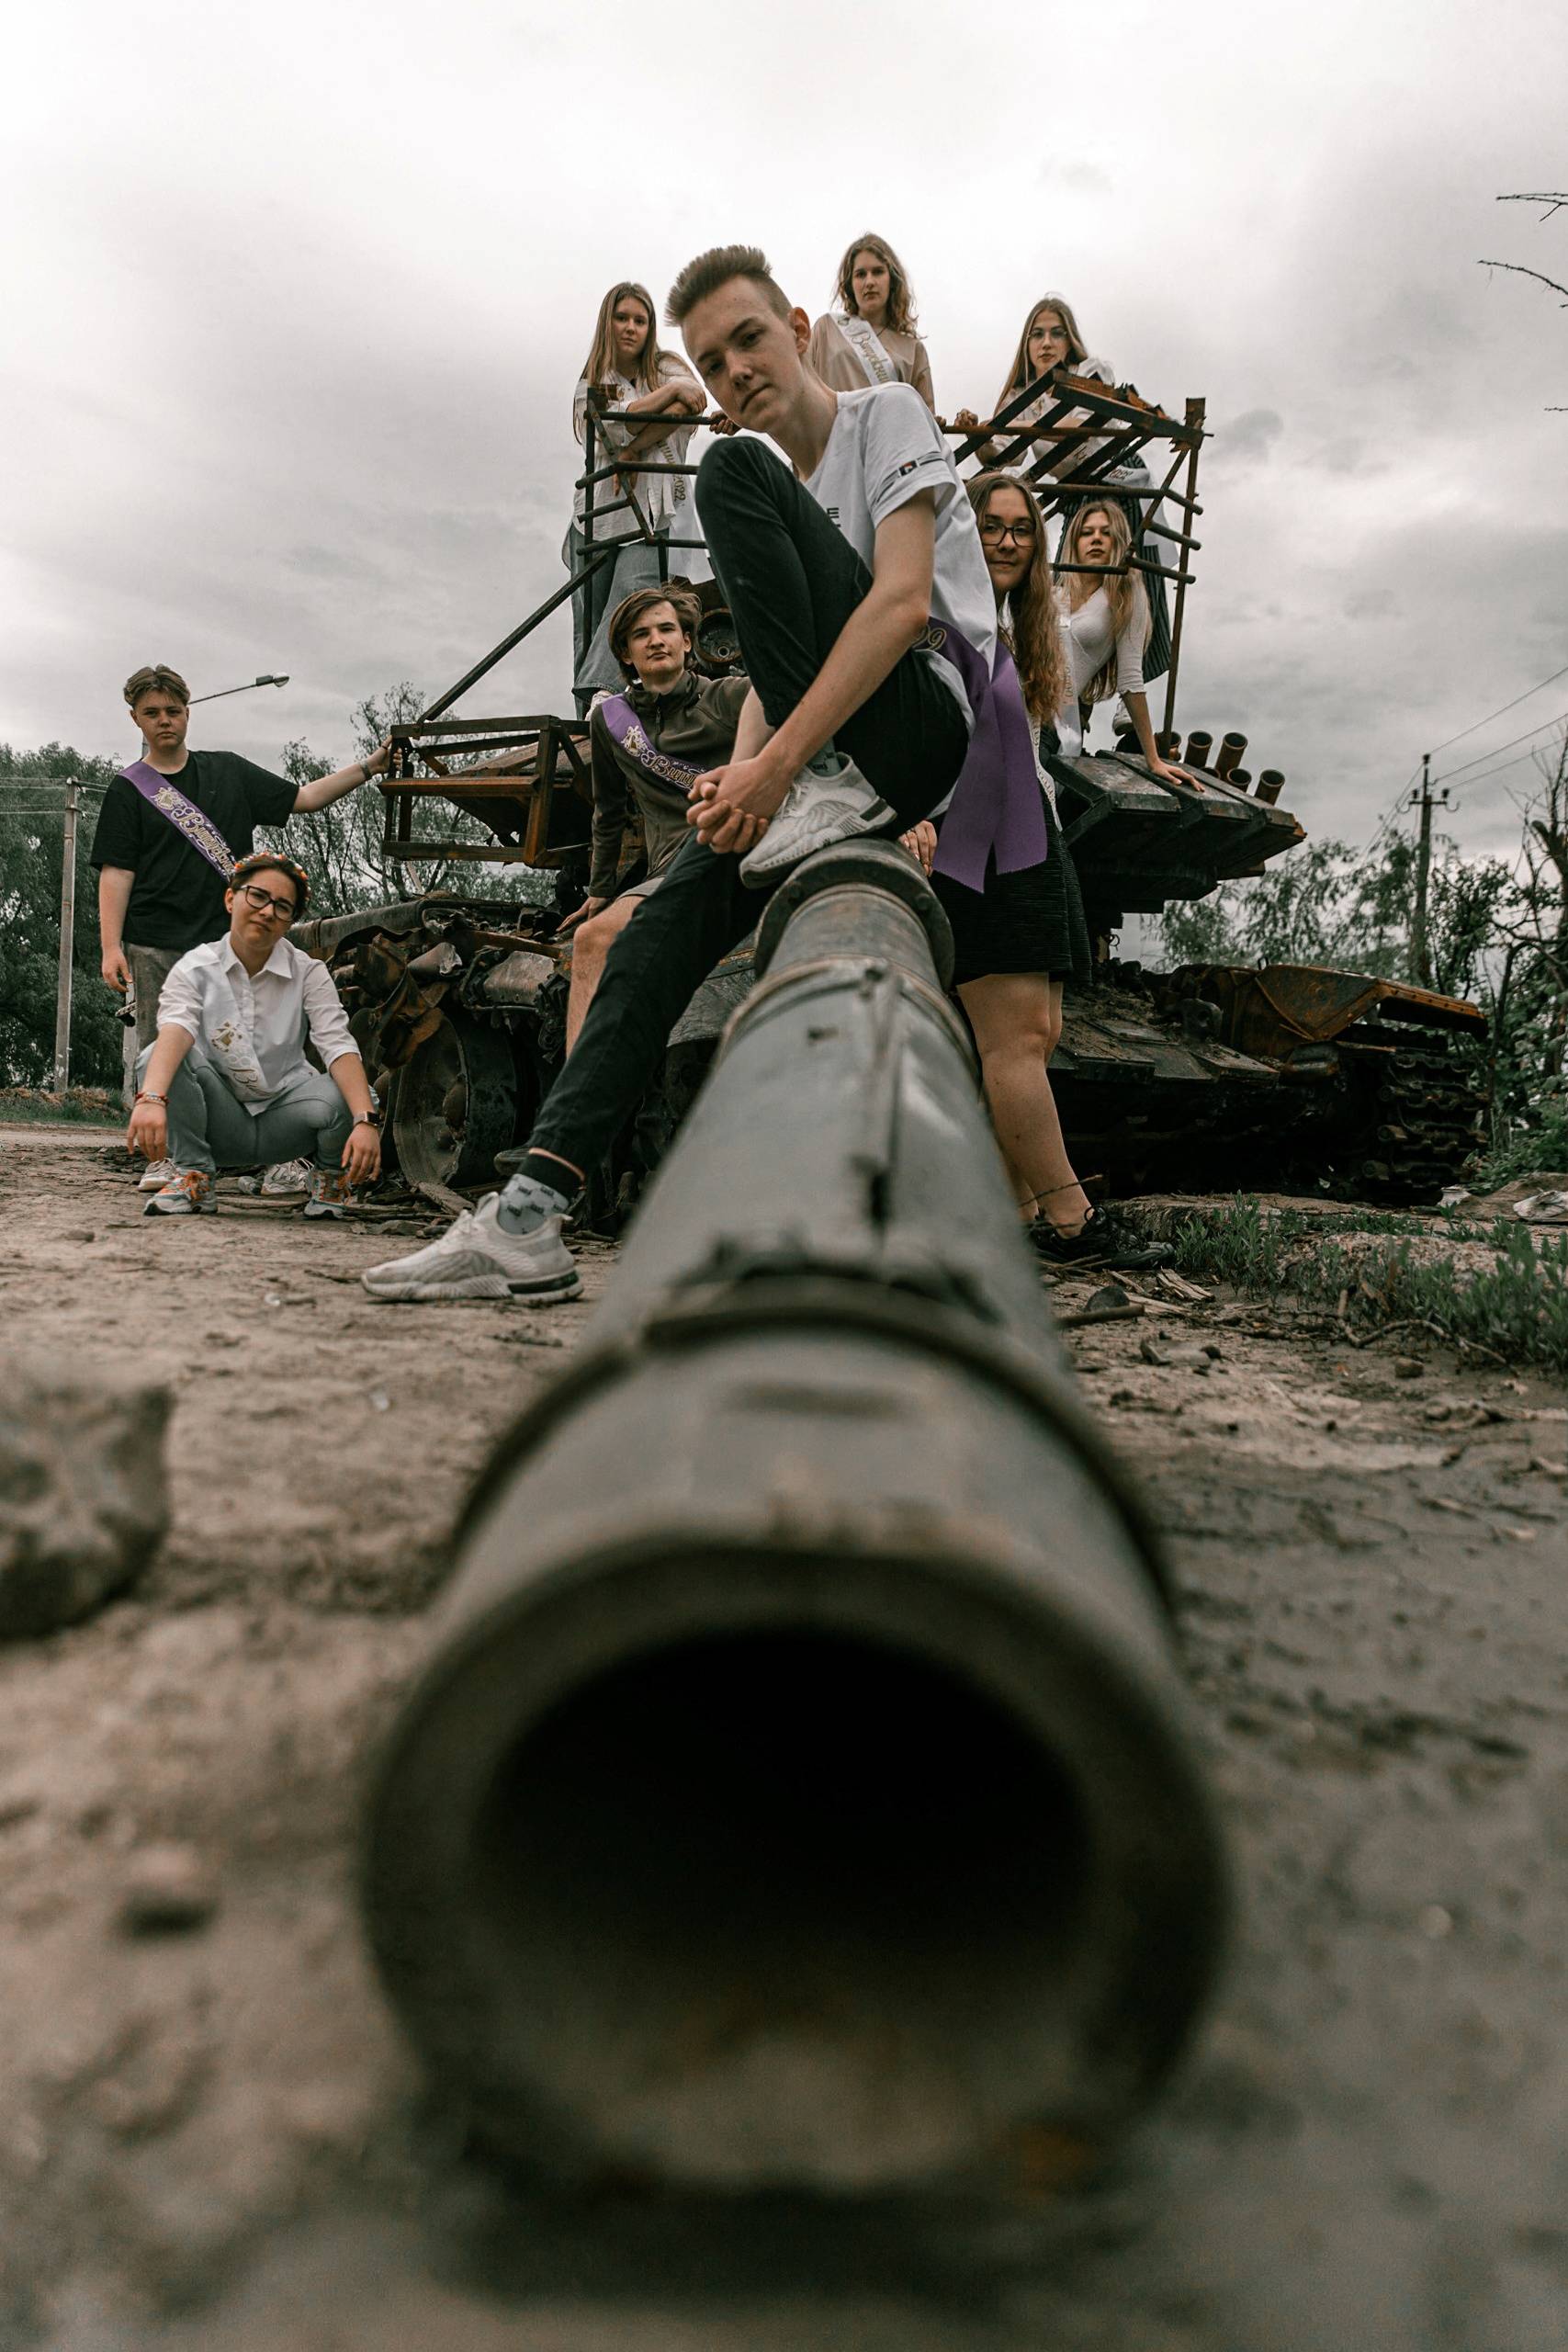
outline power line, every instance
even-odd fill
[[[1568,674],[1568,663],[1564,667],[1518,695],[1483,719],[1461,730],[1433,748],[1431,757],[1489,724],[1551,684]]]
[[[1545,722],[1500,745],[1443,774],[1432,781],[1441,783],[1465,775],[1472,769],[1482,766],[1499,753],[1550,731],[1568,720],[1568,710],[1559,714],[1551,721]]]

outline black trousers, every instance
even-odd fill
[[[754,927],[768,893],[741,884],[739,856],[706,849],[694,834],[613,946],[577,1044],[536,1120],[529,1143],[587,1171],[607,1150],[654,1074],[672,1028],[710,970]],[[747,669],[771,725],[782,725],[809,689],[851,615],[872,585],[870,571],[788,469],[758,440],[725,439],[710,445],[698,473],[696,497],[705,536],[731,611]],[[835,731],[836,746],[852,756],[907,827],[936,807],[951,789],[966,756],[969,735],[955,699],[924,658],[906,653],[864,705]]]

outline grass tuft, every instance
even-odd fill
[[[1263,1207],[1258,1200],[1239,1195],[1233,1202],[1189,1216],[1172,1236],[1177,1270],[1190,1278],[1220,1281],[1244,1291],[1270,1295],[1287,1291],[1304,1300],[1336,1306],[1343,1298],[1346,1320],[1365,1325],[1408,1321],[1427,1325],[1459,1344],[1475,1347],[1505,1359],[1568,1373],[1568,1236],[1537,1247],[1529,1229],[1515,1217],[1500,1217],[1488,1233],[1456,1220],[1393,1220],[1371,1216],[1322,1217]],[[1463,1266],[1444,1256],[1416,1259],[1411,1246],[1415,1237],[1482,1244],[1491,1251],[1491,1265]],[[1380,1236],[1371,1248],[1347,1248],[1350,1236]]]

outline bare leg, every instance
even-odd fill
[[[995,1130],[1024,1221],[1039,1213],[1069,1237],[1081,1229],[1090,1207],[1068,1159],[1045,1067],[1061,1030],[1061,984],[1042,975],[997,974],[961,985],[959,993],[973,1027],[981,1059],[983,1080]]]
[[[611,945],[634,917],[643,900],[632,896],[617,899],[603,911],[579,926],[573,937],[566,1035],[567,1053],[571,1051],[600,980]]]

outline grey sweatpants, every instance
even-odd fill
[[[259,1111],[253,1111],[236,1097],[218,1067],[193,1046],[168,1087],[168,1156],[181,1171],[195,1169],[212,1173],[222,1168],[250,1168],[307,1156],[322,1169],[338,1170],[352,1125],[351,1110],[330,1076],[305,1067],[279,1095]],[[137,1084],[143,1084],[151,1046],[137,1059]]]
[[[126,944],[123,950],[130,973],[130,993],[135,1014],[134,1024],[127,1023],[124,1030],[123,1080],[127,1109],[135,1090],[138,1059],[156,1038],[160,996],[164,982],[184,951]]]

